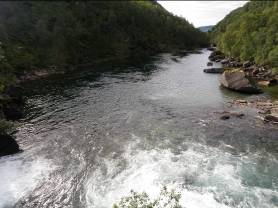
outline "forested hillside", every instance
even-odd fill
[[[11,70],[11,68],[18,70],[29,69],[33,67],[39,67],[71,65],[90,63],[97,59],[118,58],[143,55],[150,55],[159,52],[180,49],[188,49],[203,46],[207,43],[206,36],[200,32],[185,20],[171,14],[154,1],[86,1],[80,2],[68,1],[46,2],[40,1],[38,2],[0,2],[0,11],[1,63],[2,61],[1,70],[6,69]]]
[[[239,57],[242,61],[247,60],[252,60],[259,64],[267,64],[273,67],[278,67],[278,1],[250,1],[245,6],[235,10],[228,15],[219,23],[214,27],[211,36],[213,42],[216,43],[220,50],[230,56],[234,56]]]

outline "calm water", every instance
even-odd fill
[[[174,59],[171,54],[163,54],[140,64],[111,63],[86,70],[39,81],[27,87],[29,93],[27,117],[19,125],[17,136],[20,145],[25,152],[16,155],[0,158],[0,207],[42,207],[107,208],[124,196],[129,194],[130,190],[145,191],[152,197],[156,196],[163,185],[179,190],[182,195],[181,204],[187,208],[273,208],[278,206],[278,127],[264,125],[257,117],[254,109],[244,109],[244,119],[233,118],[225,121],[220,120],[218,112],[228,108],[227,102],[232,99],[245,97],[219,88],[219,75],[206,74],[201,71],[206,65],[209,52],[204,50],[201,54],[192,54]]]

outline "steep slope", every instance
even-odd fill
[[[68,64],[73,65],[84,63],[89,63],[97,59],[116,58],[131,56],[148,55],[163,51],[192,48],[202,46],[206,44],[206,37],[185,20],[181,18],[174,16],[168,12],[155,1],[101,1],[67,2],[60,1],[56,2],[0,2],[0,33],[2,45],[2,56],[12,68],[21,69],[27,69],[33,67],[46,67],[52,65],[64,65]]]
[[[244,6],[235,10],[228,15],[219,23],[214,27],[210,35],[213,42],[217,44],[221,51],[230,56],[239,57],[242,61],[246,60],[250,60],[254,61],[258,64],[266,64],[274,67],[278,67],[278,1],[251,1]]]

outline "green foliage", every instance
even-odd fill
[[[73,65],[91,63],[98,59],[115,58],[120,58],[134,56],[149,55],[160,52],[179,49],[186,49],[204,46],[208,43],[206,35],[196,29],[184,19],[173,15],[166,10],[154,1],[53,1],[49,2],[43,1],[12,1],[8,2],[0,2],[0,35],[5,57],[10,66],[20,72],[36,67],[61,66],[69,64]]]
[[[181,206],[179,203],[181,196],[178,192],[177,194],[174,190],[169,191],[165,186],[161,191],[159,196],[157,199],[151,200],[148,195],[144,192],[143,193],[139,193],[132,191],[130,196],[124,197],[120,200],[119,204],[115,204],[114,203],[113,208],[181,208]]]
[[[7,121],[3,119],[0,119],[0,135],[4,135],[8,133],[13,130],[13,126],[12,122]]]
[[[228,15],[219,23],[215,26],[210,34],[212,41],[227,55],[239,57],[242,61],[251,60],[259,64],[267,64],[277,68],[278,64],[278,1],[252,1],[240,8],[235,10]]]

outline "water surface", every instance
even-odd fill
[[[277,127],[267,125],[255,117],[256,113],[255,109],[240,109],[246,114],[243,119],[234,118],[224,121],[220,120],[218,112],[228,109],[228,101],[237,98],[245,98],[245,96],[219,88],[219,75],[202,73],[208,59],[209,51],[204,50],[199,54],[190,54],[186,56],[175,56],[168,54],[162,54],[142,63],[107,63],[84,70],[37,81],[26,86],[28,93],[28,109],[26,118],[20,124],[17,135],[19,143],[24,152],[16,155],[0,158],[0,165],[0,207],[70,207],[107,208],[131,191],[145,191],[152,197],[157,195],[162,186],[166,185],[181,192],[182,196],[181,203],[185,208],[273,208],[278,206],[278,154]]]

